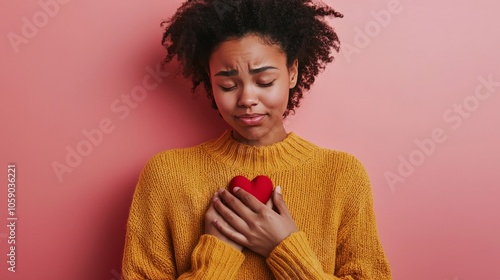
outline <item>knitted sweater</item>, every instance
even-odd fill
[[[391,279],[389,266],[378,238],[369,179],[361,163],[355,158],[347,153],[322,149],[292,133],[284,140],[270,146],[258,147],[245,145],[234,140],[229,132],[225,132],[221,137],[194,147],[161,152],[150,159],[141,173],[135,192],[128,221],[122,271],[123,279],[309,279],[367,279],[380,280]],[[267,175],[277,185],[281,186],[283,198],[299,230],[282,241],[271,253],[267,259],[245,248],[241,252],[213,236],[204,234],[204,216],[215,190],[228,185],[229,181],[236,175],[243,175],[252,180],[256,175]]]

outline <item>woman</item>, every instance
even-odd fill
[[[285,132],[282,120],[299,105],[303,91],[309,89],[318,73],[333,59],[331,52],[340,48],[336,33],[325,22],[326,16],[339,17],[343,16],[326,6],[320,6],[310,1],[284,0],[243,0],[227,2],[203,0],[185,2],[167,24],[162,43],[168,51],[166,63],[176,56],[180,62],[185,76],[193,80],[193,89],[202,84],[216,109],[231,128],[218,138],[194,147],[161,152],[148,161],[139,179],[130,212],[123,263],[123,279],[391,279],[390,270],[377,234],[369,179],[361,163],[350,154],[320,148],[294,134]],[[241,188],[227,189],[229,181],[239,174],[251,179],[259,175],[268,176],[276,186],[266,205]]]

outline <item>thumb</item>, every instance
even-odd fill
[[[281,215],[284,214],[289,215],[289,213],[285,203],[283,199],[282,194],[281,187],[279,186],[277,186],[274,191],[273,196],[273,202],[274,206],[279,214]]]

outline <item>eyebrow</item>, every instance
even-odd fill
[[[215,74],[215,76],[223,76],[227,77],[236,76],[238,73],[238,71],[233,69],[234,70],[222,71],[221,71]],[[257,74],[265,71],[271,69],[278,69],[278,68],[271,66],[265,66],[263,67],[262,67],[254,69],[250,69],[250,74]]]

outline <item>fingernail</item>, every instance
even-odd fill
[[[218,192],[215,192],[215,193],[212,200],[215,201],[219,199],[219,195]]]
[[[282,194],[281,187],[280,186],[276,186],[275,190],[278,194]]]
[[[234,189],[233,187],[233,192],[235,195],[237,191],[241,189],[240,187],[236,187]]]

